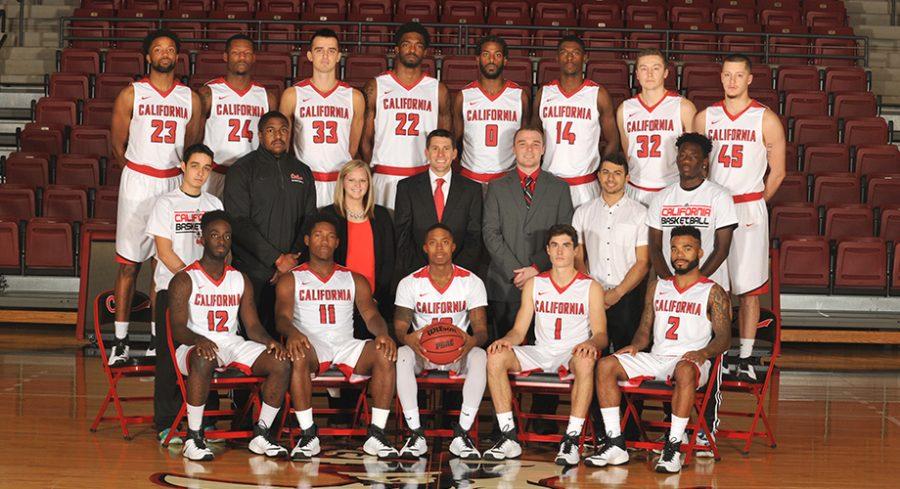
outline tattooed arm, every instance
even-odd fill
[[[650,345],[655,317],[655,313],[653,305],[653,300],[655,295],[655,291],[658,281],[654,281],[648,285],[646,293],[643,311],[640,323],[638,329],[633,337],[631,345],[624,347],[615,353],[628,353],[632,355],[644,350]]]
[[[705,348],[685,353],[683,359],[700,364],[704,361],[712,359],[726,351],[731,343],[731,306],[730,297],[721,286],[715,284],[710,292],[708,303],[708,316],[712,324],[714,337]]]

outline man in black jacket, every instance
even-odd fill
[[[274,314],[274,284],[280,276],[298,265],[303,247],[302,229],[305,220],[317,213],[315,186],[310,168],[299,160],[289,151],[290,127],[286,117],[277,111],[270,111],[261,117],[258,124],[259,148],[238,159],[229,169],[225,182],[224,205],[232,219],[233,233],[233,265],[248,276],[253,286],[255,300],[261,321],[270,335],[275,335]]]

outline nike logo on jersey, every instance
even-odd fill
[[[712,120],[710,121],[709,122],[710,125],[715,125],[719,123],[719,120]]]
[[[150,98],[150,96],[143,96],[142,95],[141,100],[146,100]]]
[[[423,297],[427,295],[428,295],[427,291],[426,293],[421,293],[417,296],[422,297]]]
[[[539,296],[544,295],[549,292],[547,291],[539,291],[538,294]]]
[[[469,104],[470,106],[478,104],[477,103],[476,101],[473,101],[469,102]]]
[[[310,98],[309,98],[302,99],[302,102],[305,103],[309,101],[310,100],[312,99]]]
[[[197,288],[199,290],[201,290],[205,287],[202,285],[198,285]]]
[[[220,96],[219,95],[218,100],[222,100],[227,98],[227,96]]]

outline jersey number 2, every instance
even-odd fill
[[[177,122],[169,120],[165,121],[156,119],[157,120],[151,120],[150,125],[154,130],[150,137],[150,141],[154,143],[175,144],[176,138]],[[163,131],[167,132],[163,136]]]
[[[229,330],[226,326],[228,319],[228,311],[214,311],[210,310],[207,315],[209,331],[220,332],[226,332]]]
[[[338,143],[337,128],[337,121],[323,121],[319,120],[312,122],[312,126],[315,131],[313,138],[313,143],[318,144],[326,143],[327,144],[334,144]]]
[[[646,158],[650,157],[657,158],[661,157],[661,153],[659,150],[661,143],[661,135],[640,135],[636,137],[636,142],[640,145],[635,155],[639,158]]]
[[[680,325],[680,318],[672,316],[668,318],[669,329],[666,331],[665,338],[671,340],[677,340],[678,338],[677,330]]]
[[[395,130],[395,134],[399,136],[419,136],[419,132],[417,128],[420,121],[419,114],[411,113],[396,113],[396,119],[398,124]]]
[[[723,145],[720,150],[717,160],[726,168],[738,168],[742,167],[743,153],[742,155],[743,145]],[[729,148],[730,150],[730,156],[729,153]]]
[[[327,305],[322,303],[319,308],[320,316],[320,324],[336,324],[336,315],[335,306],[332,304]]]

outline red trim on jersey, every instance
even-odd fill
[[[731,121],[735,121],[749,109],[754,107],[761,108],[765,108],[765,106],[761,104],[754,99],[751,99],[748,105],[743,109],[736,114],[732,115],[728,110],[724,103],[724,100],[713,104],[715,106],[721,107],[724,113]]]
[[[510,80],[506,80],[504,84],[499,92],[493,96],[486,92],[485,90],[478,81],[474,81],[462,89],[478,88],[481,92],[489,101],[494,102],[509,88],[513,89],[522,88],[517,84]]]
[[[464,167],[460,168],[460,174],[468,178],[479,182],[480,183],[488,183],[492,181],[503,177],[508,174],[508,172],[492,173],[481,173],[475,172]]]
[[[658,192],[664,189],[666,187],[658,188],[654,188],[644,187],[633,183],[633,182],[629,181],[628,184],[629,185],[640,190],[648,192]]]
[[[138,262],[132,261],[125,258],[118,254],[116,254],[115,257],[115,261],[118,263],[126,265],[134,265],[138,264]]]
[[[580,92],[583,88],[591,86],[599,86],[598,84],[589,79],[584,79],[582,83],[578,88],[571,92],[566,92],[562,87],[559,80],[554,80],[547,84],[550,85],[556,85],[560,93],[566,98],[570,98]]]
[[[250,83],[246,89],[242,90],[238,89],[232,85],[223,77],[219,77],[206,82],[207,85],[214,84],[223,84],[232,91],[240,97],[244,96],[255,86],[263,87],[262,86],[252,81]]]
[[[333,182],[337,181],[339,176],[339,172],[320,172],[312,171],[312,174],[315,180],[321,182]]]
[[[183,86],[183,84],[176,80],[173,80],[172,86],[165,92],[160,91],[150,80],[147,76],[137,81],[137,83],[146,83],[158,93],[161,97],[165,98],[178,86]]]
[[[641,99],[641,94],[636,95],[634,98],[638,101],[641,106],[643,106],[646,111],[652,113],[654,109],[658,107],[667,97],[671,97],[678,96],[678,94],[674,92],[670,91],[665,91],[663,97],[653,105],[651,106],[646,105],[642,98]]]
[[[571,281],[566,285],[561,287],[554,281],[550,271],[546,271],[548,272],[543,272],[538,275],[540,277],[544,277],[549,278],[550,283],[552,284],[559,294],[563,294],[572,284],[579,280],[591,278],[581,272],[577,272]]]
[[[742,203],[751,202],[763,199],[763,192],[754,192],[756,193],[741,194],[733,196],[733,203]]]
[[[416,167],[403,167],[384,165],[373,165],[373,173],[377,173],[386,175],[407,177],[414,176],[427,171],[429,167],[428,165],[424,165]]]
[[[223,268],[223,272],[219,279],[216,279],[210,275],[203,267],[198,260],[187,266],[184,270],[198,270],[212,283],[217,287],[221,285],[224,280],[226,276],[228,271],[235,269],[228,265]]]
[[[234,368],[240,371],[245,375],[252,376],[252,367],[242,363],[232,362],[225,366],[225,369]]]
[[[345,376],[345,380],[349,382],[351,378],[354,373],[354,367],[346,364],[334,364],[335,368],[341,372]],[[317,376],[322,374],[329,370],[332,364],[331,360],[326,362],[320,362]]]
[[[598,182],[598,178],[595,172],[590,174],[584,175],[576,177],[558,177],[566,182],[571,185],[579,185],[591,183]]]
[[[342,87],[349,87],[349,85],[341,80],[337,80],[336,85],[326,92],[320,90],[316,87],[311,78],[309,78],[299,82],[295,84],[295,87],[304,87],[308,86],[310,87],[323,98],[327,98],[339,88]]]
[[[435,283],[430,273],[430,266],[426,265],[412,274],[414,278],[427,278],[435,290],[442,295],[448,290],[455,277],[465,277],[469,276],[471,272],[470,272],[453,264],[453,272],[451,275],[450,281],[442,288]]]
[[[767,281],[755,289],[744,293],[743,295],[752,296],[757,296],[767,294],[769,291],[769,284],[768,279]],[[756,327],[760,327],[759,325]]]
[[[169,178],[179,176],[183,171],[179,168],[161,169],[128,161],[126,163],[126,167],[132,170],[152,177],[161,178]]]
[[[301,271],[308,271],[318,279],[324,284],[328,282],[333,276],[336,271],[340,270],[344,271],[349,270],[344,267],[333,262],[333,267],[331,271],[327,277],[323,277],[310,268],[308,262],[306,262],[296,267],[292,270]]]
[[[406,90],[409,91],[415,88],[420,82],[426,78],[427,75],[423,70],[419,79],[409,85],[404,84],[396,75],[393,71],[389,70],[390,71],[385,72],[390,75],[394,80],[396,82],[402,87]]]
[[[221,165],[214,162],[213,161],[212,167],[212,171],[224,175],[227,173],[229,167],[227,166]]]
[[[699,283],[708,283],[713,282],[705,277],[701,276],[694,282],[689,285],[683,289],[679,287],[677,282],[674,276],[667,279],[665,279],[671,281],[676,290],[680,295],[687,291],[695,285]]]

